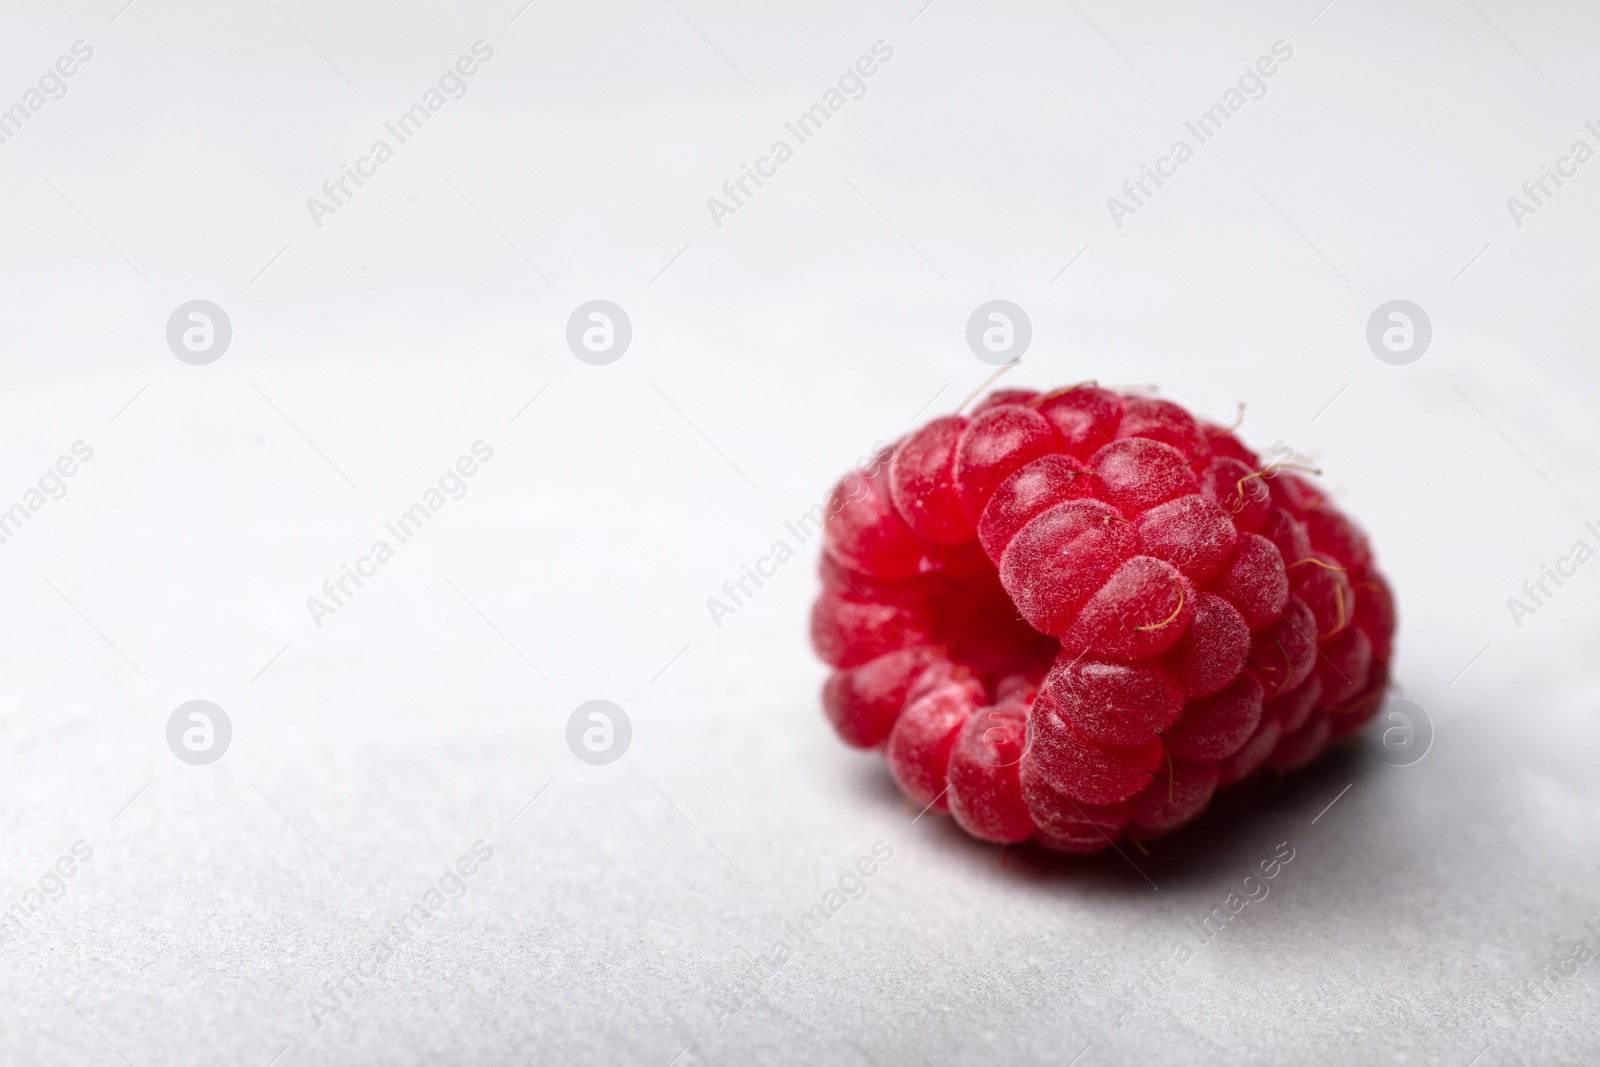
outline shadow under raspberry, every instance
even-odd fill
[[[1269,856],[1280,841],[1299,842],[1329,804],[1347,785],[1359,790],[1365,780],[1387,769],[1372,754],[1370,743],[1360,733],[1309,766],[1286,774],[1267,773],[1240,787],[1219,792],[1203,814],[1192,823],[1161,837],[1137,843],[1124,837],[1102,851],[1080,856],[1052,851],[1032,842],[1007,846],[981,841],[966,833],[946,815],[930,812],[917,820],[915,827],[949,857],[1003,872],[1003,877],[1027,884],[1057,887],[1076,896],[1123,898],[1168,888],[1203,884],[1224,876],[1231,878]],[[874,801],[904,810],[905,802],[886,772],[867,775]]]

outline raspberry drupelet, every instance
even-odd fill
[[[1396,623],[1394,600],[1363,533],[1318,488],[1295,473],[1267,466],[1227,429],[1201,422],[1171,401],[1126,395],[1087,383],[1053,391],[996,390],[969,414],[935,418],[841,480],[827,503],[821,593],[812,612],[815,651],[835,670],[822,689],[826,716],[847,744],[882,750],[894,781],[917,807],[947,813],[978,838],[1084,854],[1108,847],[1124,835],[1146,840],[1175,830],[1205,811],[1217,789],[1303,766],[1369,722],[1384,701]]]

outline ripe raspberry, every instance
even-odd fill
[[[937,417],[841,480],[828,502],[821,593],[812,611],[812,643],[834,671],[823,688],[824,709],[842,739],[858,747],[882,747],[893,778],[916,807],[947,812],[978,838],[1080,853],[1106,848],[1124,835],[1147,839],[1175,830],[1204,812],[1216,790],[1304,765],[1369,722],[1385,699],[1396,624],[1394,601],[1364,534],[1312,483],[1262,462],[1228,430],[1202,422],[1169,400],[1123,395],[1087,383],[1050,392],[996,390],[967,415]]]
[[[939,684],[920,698],[908,703],[891,730],[885,752],[890,771],[902,791],[918,806],[930,805],[937,810],[947,810],[948,765],[956,737],[975,710],[976,701],[971,690],[958,684]]]
[[[1027,710],[1033,687],[1020,678],[1021,688],[999,697],[995,706],[979,708],[962,728],[951,751],[948,765],[949,811],[967,832],[986,840],[1008,843],[1026,841],[1036,829],[1022,796],[1018,768],[1025,746]]]

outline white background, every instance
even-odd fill
[[[7,8],[0,22],[0,107],[12,105],[79,39],[94,56],[1,150],[0,506],[10,506],[78,439],[95,455],[0,551],[1,904],[16,905],[76,840],[94,855],[1,949],[0,1062],[38,1064],[769,1064],[1588,1063],[1600,1054],[1593,961],[1521,1019],[1516,996],[1600,922],[1594,659],[1600,564],[1589,564],[1517,628],[1505,603],[1596,521],[1595,248],[1600,162],[1590,163],[1519,229],[1505,203],[1600,118],[1593,9],[1481,0],[1187,4],[566,2],[355,5],[77,1]],[[1400,601],[1396,684],[1430,716],[1437,742],[1417,766],[1387,767],[1375,742],[1216,810],[1152,852],[1069,861],[978,845],[933,815],[914,822],[874,754],[846,750],[822,719],[806,629],[816,542],[719,628],[704,606],[873,444],[956,404],[988,374],[962,339],[968,313],[997,296],[1028,310],[1035,342],[1007,384],[1141,383],[1224,423],[1246,401],[1245,440],[1292,443],[1368,530]],[[315,627],[305,603],[479,439],[495,456],[347,605]],[[1114,226],[1105,204],[1280,39],[1294,57],[1136,216]],[[319,229],[305,205],[479,39],[495,52],[454,100]],[[705,204],[880,39],[894,58],[734,216],[715,226]],[[495,850],[468,888],[318,1028],[310,1001],[480,838]],[[1150,996],[1124,992],[1284,840],[1296,855],[1263,899]],[[894,857],[756,996],[739,995],[773,940],[879,840]],[[1419,363],[1389,367],[1366,348],[1366,317],[1397,296],[1427,309],[1435,340]],[[593,297],[625,307],[635,340],[618,363],[590,367],[565,348],[566,317]],[[583,765],[563,740],[574,707],[603,696],[628,710],[635,739],[614,765]],[[220,762],[191,768],[166,748],[167,716],[194,697],[226,708],[235,738]],[[235,338],[214,365],[188,366],[166,348],[167,316],[195,297],[226,309]]]

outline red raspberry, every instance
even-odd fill
[[[947,773],[951,752],[957,735],[976,709],[973,693],[960,684],[942,684],[908,704],[891,729],[885,754],[890,771],[904,793],[919,806],[931,806],[937,810],[947,810]]]
[[[923,652],[907,647],[877,657],[853,668],[835,671],[824,685],[823,704],[826,715],[842,739],[856,747],[875,748],[884,742],[905,704],[908,693],[925,667]]]
[[[1199,472],[1202,495],[1218,504],[1229,514],[1237,530],[1252,533],[1259,532],[1272,508],[1270,492],[1253,460],[1249,463],[1231,456],[1214,454]]]
[[[1159,441],[1177,449],[1189,460],[1208,455],[1210,448],[1196,421],[1186,410],[1172,402],[1151,397],[1132,396],[1124,398],[1122,416],[1117,432],[1117,438],[1139,438]]]
[[[988,557],[997,564],[1005,548],[1024,524],[1047,507],[1065,501],[1095,495],[1094,476],[1073,459],[1059,455],[1048,455],[1021,468],[998,487],[985,508],[977,530],[979,541]]]
[[[1212,592],[1202,592],[1196,597],[1194,616],[1188,628],[1173,648],[1166,661],[1175,678],[1189,697],[1204,697],[1220,691],[1236,678],[1244,667],[1251,644],[1250,632],[1243,616],[1231,602]]]
[[[1129,818],[1130,808],[1126,801],[1105,805],[1083,803],[1073,799],[1055,787],[1039,771],[1037,762],[1025,761],[1019,764],[1019,783],[1024,802],[1037,828],[1035,838],[1048,847],[1064,851],[1091,852],[1105,848],[1117,838]]]
[[[1051,424],[1066,454],[1077,459],[1086,459],[1115,438],[1122,418],[1122,397],[1087,383],[1048,394],[1038,402],[1038,410]]]
[[[952,475],[960,506],[970,521],[976,523],[997,486],[1014,471],[1035,459],[1059,451],[1059,443],[1048,421],[1031,407],[1010,403],[1002,403],[982,410],[962,432],[956,450]]]
[[[1128,662],[1148,659],[1175,646],[1192,620],[1197,598],[1192,584],[1172,566],[1150,556],[1136,556],[1124,563],[1082,608],[1061,638],[1063,649],[1075,657],[1084,654]]]
[[[1228,687],[1215,695],[1190,700],[1185,706],[1181,722],[1166,734],[1167,750],[1175,756],[1196,760],[1218,760],[1237,752],[1257,731],[1263,712],[1263,689],[1249,674],[1241,673]]]
[[[931,541],[957,544],[970,540],[973,535],[972,525],[963,514],[953,479],[954,449],[969,421],[961,416],[946,416],[933,420],[907,438],[895,450],[890,467],[890,485],[893,502],[910,527],[919,535]]]
[[[1281,724],[1274,719],[1264,717],[1256,731],[1238,751],[1218,762],[1219,778],[1218,787],[1225,787],[1249,778],[1261,767],[1274,752],[1283,733]]]
[[[1040,632],[1059,636],[1080,609],[1137,550],[1137,537],[1130,523],[1104,501],[1078,498],[1051,506],[1025,523],[1006,547],[998,564],[1001,581],[1022,617]]]
[[[949,811],[964,829],[982,839],[1007,843],[1027,841],[1036,829],[1020,790],[1019,765],[1025,746],[1027,710],[1032,693],[1002,697],[996,705],[978,709],[963,726],[948,759]],[[1031,689],[1023,679],[1025,690]]]
[[[1307,722],[1318,704],[1322,689],[1320,679],[1314,675],[1292,691],[1266,702],[1265,710],[1280,723],[1285,734],[1297,731]]]
[[[1199,815],[1209,803],[1220,779],[1216,761],[1195,761],[1175,759],[1171,763],[1169,777],[1153,780],[1130,803],[1131,814],[1130,823],[1142,837],[1158,836],[1184,825]]]
[[[1367,537],[1312,483],[1261,461],[1228,430],[1200,421],[1169,400],[1126,396],[1086,383],[1050,392],[996,390],[967,415],[937,417],[841,480],[828,501],[821,594],[812,611],[812,643],[834,671],[823,688],[824,709],[841,738],[854,746],[883,748],[894,781],[917,807],[949,813],[976,838],[1074,852],[1096,852],[1126,835],[1148,840],[1196,819],[1216,792],[1265,772],[1299,768],[1369,722],[1385,700],[1396,625],[1393,593],[1376,569]]]

